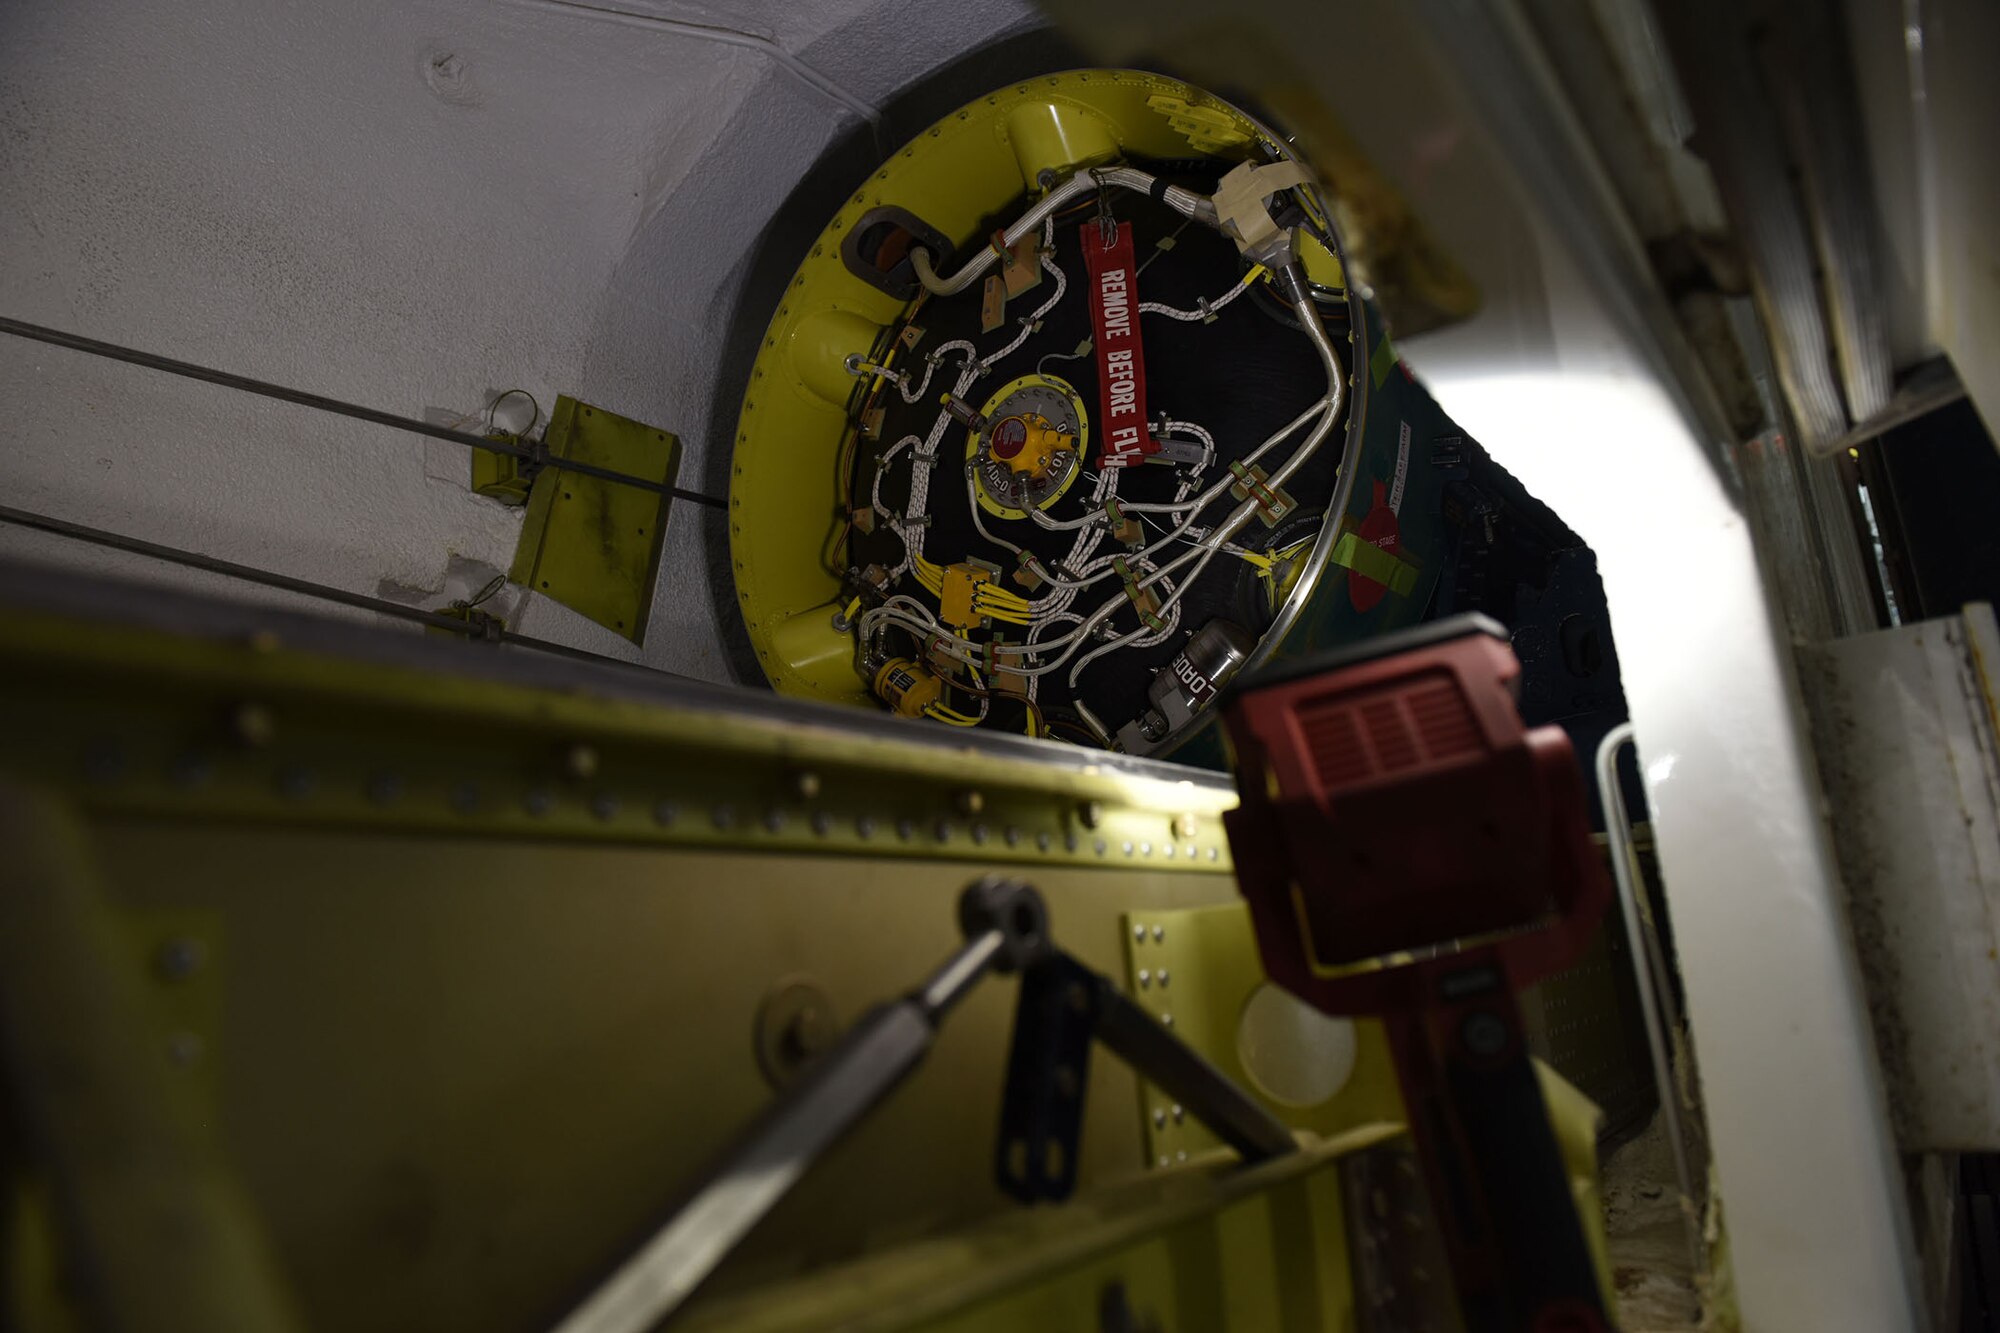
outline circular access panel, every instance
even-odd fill
[[[1335,394],[1364,307],[1346,295],[1324,204],[1309,175],[1289,170],[1287,144],[1246,113],[1185,83],[1142,72],[1094,70],[1046,76],[967,103],[897,151],[832,220],[787,287],[755,363],[736,442],[730,515],[733,570],[749,636],[772,685],[788,694],[884,707],[935,721],[1158,754],[1198,728],[1214,695],[1177,692],[1173,663],[1205,642],[1250,643],[1230,666],[1254,662],[1315,589],[1333,543],[1322,522],[1362,388]],[[1218,201],[1224,176],[1275,168],[1291,173],[1259,199],[1311,274],[1320,342],[1287,308]],[[885,701],[871,687],[891,661],[916,684]],[[1271,592],[1247,597],[1246,577]]]

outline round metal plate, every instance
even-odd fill
[[[1032,509],[1046,508],[1062,496],[1078,477],[1088,444],[1088,420],[1081,397],[1067,381],[1055,376],[1031,374],[1009,382],[989,398],[981,412],[987,423],[981,431],[968,433],[967,466],[973,472],[975,496],[982,508],[1000,518],[1021,519]],[[1074,436],[1074,446],[1055,453],[1048,468],[1037,474],[1018,474],[1005,461],[1018,422],[1028,417],[1042,417],[1060,432]]]

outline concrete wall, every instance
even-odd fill
[[[863,115],[965,52],[1033,25],[1023,0],[612,1],[616,8],[551,0],[364,0],[327,6],[291,0],[196,0],[165,7],[110,0],[15,0],[0,6],[0,313],[413,415],[474,411],[496,390],[521,385],[549,404],[562,391],[681,433],[684,484],[721,492],[742,366],[731,364],[732,329],[795,256],[812,190],[785,203],[825,154],[825,215],[884,140],[916,129],[894,116],[876,133]],[[463,449],[13,338],[0,337],[0,502],[349,589],[438,605],[510,562],[521,514],[468,494]],[[722,525],[684,507],[671,519],[657,603],[643,650],[538,597],[512,617],[525,631],[710,679],[731,674]],[[243,585],[0,525],[0,551],[258,597]]]

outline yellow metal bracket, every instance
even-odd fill
[[[510,580],[567,605],[635,643],[641,641],[650,608],[667,513],[665,496],[570,471],[546,468],[535,478]],[[672,434],[564,396],[558,399],[544,439],[551,458],[580,462],[671,486],[678,473],[681,444]]]

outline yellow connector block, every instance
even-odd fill
[[[969,629],[983,622],[984,618],[974,607],[977,588],[993,580],[993,573],[989,568],[968,563],[959,563],[947,567],[943,572],[940,594],[940,620],[945,624],[959,630]]]

